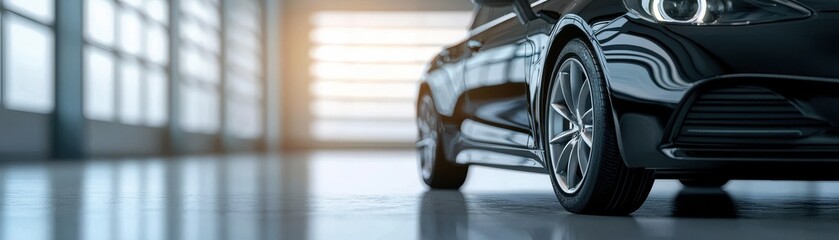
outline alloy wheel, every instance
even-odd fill
[[[595,128],[594,123],[594,111],[592,95],[589,79],[585,69],[581,62],[572,57],[565,60],[554,77],[558,84],[553,84],[550,94],[547,112],[547,136],[550,137],[548,144],[548,156],[551,160],[554,176],[562,191],[569,194],[575,193],[583,183],[589,170]]]
[[[416,146],[420,149],[420,167],[422,176],[425,180],[431,177],[431,176],[436,155],[437,139],[437,122],[430,105],[432,104],[429,99],[424,98],[420,107],[417,125],[419,130],[419,141]]]

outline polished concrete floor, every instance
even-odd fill
[[[206,156],[171,158],[111,159],[53,162],[0,162],[0,239],[448,239],[839,239],[839,182],[734,181],[722,189],[684,189],[675,181],[658,181],[648,201],[638,212],[628,217],[608,217],[573,215],[563,211],[555,199],[546,175],[473,167],[466,185],[459,191],[428,191],[418,180],[414,153],[407,151],[322,151],[266,156],[254,155]]]

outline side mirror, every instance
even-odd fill
[[[528,0],[473,0],[474,3],[482,6],[495,7],[503,7],[512,6],[521,24],[525,24],[531,21],[535,20],[539,18],[532,8]]]

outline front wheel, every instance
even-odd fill
[[[573,39],[564,47],[555,66],[543,106],[543,141],[547,166],[554,190],[560,202],[565,209],[573,213],[607,215],[624,215],[635,211],[643,204],[654,182],[653,171],[637,168],[628,168],[623,162],[618,147],[615,127],[604,80],[600,68],[586,44],[581,39]]]
[[[419,162],[420,174],[424,182],[433,189],[458,189],[465,181],[469,166],[457,164],[446,158],[443,147],[443,142],[442,125],[440,117],[436,110],[431,96],[427,94],[422,94],[418,102],[417,123],[420,138],[417,144],[417,148],[419,155]]]

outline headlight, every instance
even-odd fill
[[[706,25],[733,25],[786,20],[806,17],[812,14],[807,8],[788,0],[624,0],[625,5],[629,11],[649,20],[657,22],[679,24]]]

